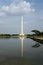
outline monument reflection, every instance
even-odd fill
[[[23,44],[24,38],[20,38],[21,44],[20,43],[21,51],[21,57],[23,57]]]

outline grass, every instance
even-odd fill
[[[34,38],[36,38],[43,39],[43,36],[34,36]]]

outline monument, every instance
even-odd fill
[[[23,16],[21,16],[21,32],[20,37],[24,37],[23,28]]]

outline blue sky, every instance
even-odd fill
[[[20,26],[21,20],[21,16],[24,16],[24,33],[29,33],[32,31],[30,30],[36,29],[42,31],[43,31],[43,0],[0,0],[0,33],[12,33],[10,34],[15,33],[20,33]]]

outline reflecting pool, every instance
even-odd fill
[[[32,40],[33,39],[25,38],[26,39],[22,38],[18,39],[20,38],[11,38],[9,39],[0,39],[0,65],[43,65],[43,44],[40,43]],[[36,46],[37,46],[37,47],[36,48]]]

